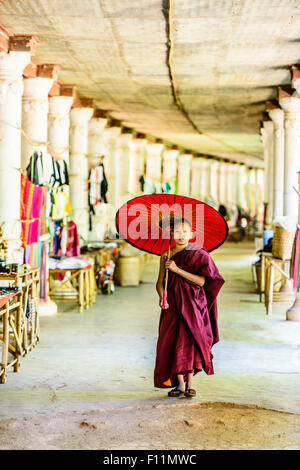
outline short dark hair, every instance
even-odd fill
[[[190,221],[182,217],[178,218],[174,218],[174,221],[172,225],[171,223],[171,230],[174,231],[175,226],[179,224],[179,223],[183,224],[185,223],[189,225],[190,229],[192,229],[192,227]]]
[[[192,227],[191,222],[187,219],[181,216],[175,214],[171,214],[164,217],[161,217],[159,221],[159,225],[161,229],[165,229],[170,228],[171,231],[174,231],[174,228],[177,224],[182,223],[180,224],[187,223],[192,230]]]

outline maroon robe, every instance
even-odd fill
[[[189,243],[185,249],[175,254],[171,257],[178,267],[190,273],[205,276],[205,283],[202,287],[169,270],[168,286],[167,291],[169,308],[161,311],[154,375],[154,386],[161,388],[172,387],[178,385],[177,374],[183,374],[186,381],[188,372],[196,372],[203,370],[209,375],[214,373],[212,361],[213,357],[211,351],[212,345],[219,341],[217,317],[217,296],[225,281],[219,272],[213,260],[207,251],[195,244]]]

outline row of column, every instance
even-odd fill
[[[299,158],[300,118],[300,102],[297,91],[289,92],[279,87],[278,103],[268,102],[267,109],[269,120],[265,117],[261,131],[264,148],[265,169],[264,194],[264,203],[267,207],[266,226],[270,228],[274,220],[280,217],[285,216],[296,222],[297,222],[299,214],[298,178],[299,166]]]
[[[91,104],[84,105],[81,101],[75,100],[70,92],[48,98],[54,79],[53,71],[46,76],[43,66],[41,76],[23,79],[23,71],[30,60],[30,52],[11,51],[0,53],[0,182],[2,193],[0,204],[0,224],[4,232],[4,237],[8,243],[12,262],[17,260],[20,247],[20,168],[25,169],[33,152],[40,151],[45,155],[49,145],[57,157],[65,160],[69,167],[70,189],[70,197],[72,209],[72,218],[76,223],[83,238],[88,239],[89,234],[88,183],[89,169],[99,164],[101,158],[104,154],[104,165],[109,187],[107,196],[112,219],[117,208],[131,198],[142,194],[141,175],[160,193],[162,183],[174,183],[173,189],[179,194],[195,197],[210,203],[229,205],[239,205],[253,214],[257,214],[259,210],[260,170],[248,168],[243,165],[201,157],[181,152],[176,148],[166,148],[162,142],[150,142],[144,136],[140,137],[119,125],[114,125],[105,118],[97,116]],[[103,208],[99,205],[100,209],[96,216],[101,217]]]
[[[158,182],[164,182],[177,181],[177,193],[182,195],[194,197],[208,202],[213,201],[216,205],[223,204],[229,206],[236,205],[244,209],[253,215],[261,213],[261,209],[263,180],[263,171],[259,168],[249,168],[245,165],[216,160],[210,158],[196,157],[191,154],[181,154],[179,150],[168,149],[164,150],[163,144],[147,144],[147,159],[146,178]]]

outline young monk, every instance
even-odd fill
[[[168,260],[166,251],[161,256],[159,275],[156,287],[159,297],[159,304],[162,309],[160,318],[154,375],[154,386],[160,388],[166,388],[175,387],[167,394],[172,397],[192,397],[196,395],[196,391],[192,387],[193,376],[202,369],[209,375],[214,374],[211,349],[213,345],[219,341],[217,318],[217,296],[225,281],[219,272],[213,260],[207,251],[195,244],[189,243],[193,236],[190,223],[182,218],[171,221],[171,234],[175,241],[175,245]],[[165,268],[169,268],[167,291],[168,308],[163,309],[164,276]]]

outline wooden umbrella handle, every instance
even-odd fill
[[[165,283],[164,286],[163,303],[162,305],[164,309],[170,308],[167,302],[167,292],[168,274],[169,269],[166,269]],[[170,258],[171,240],[171,238],[170,237],[168,252],[168,261]]]

